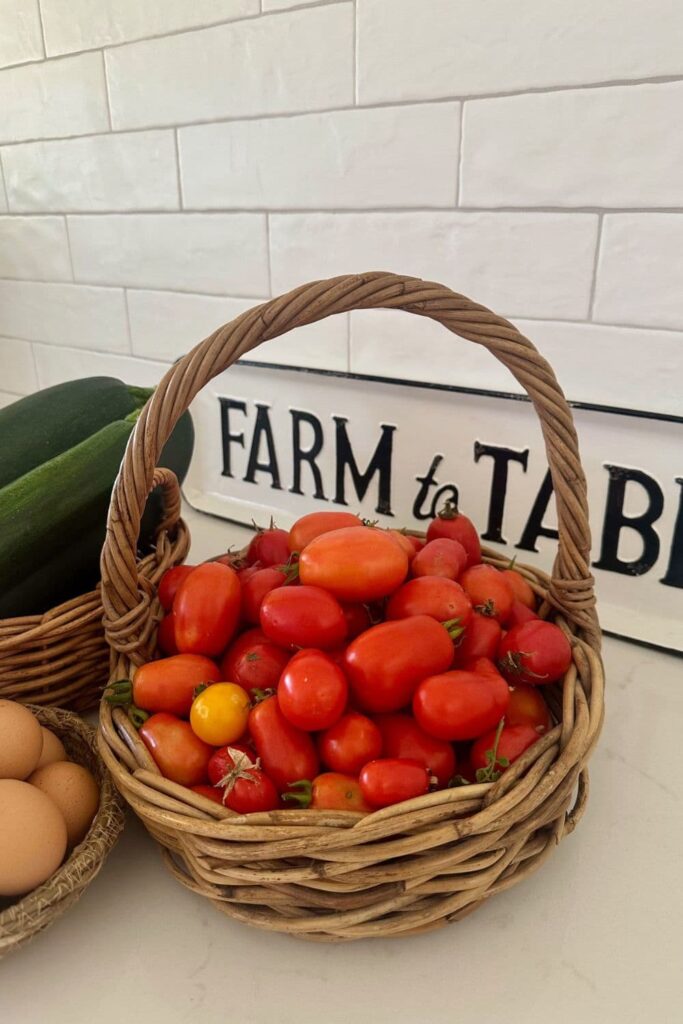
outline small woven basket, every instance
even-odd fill
[[[95,730],[74,713],[60,709],[30,706],[41,724],[56,734],[62,741],[70,759],[88,768],[99,784],[100,800],[96,815],[86,836],[57,871],[43,884],[4,910],[0,910],[0,958],[27,942],[51,924],[76,902],[97,874],[120,834],[124,821],[124,806],[98,753]]]
[[[40,615],[0,619],[0,697],[26,703],[67,707],[80,712],[96,706],[107,680],[108,649],[102,622],[104,613],[99,584],[96,589],[65,602]],[[187,530],[180,517],[180,494],[176,478],[170,471],[159,469],[155,476],[156,484],[163,484],[164,517],[158,528],[154,551],[138,562],[137,571],[143,586],[147,586],[150,593],[167,568],[182,561],[190,546]]]
[[[486,347],[506,365],[528,393],[540,418],[556,495],[559,541],[552,577],[526,567],[525,574],[544,601],[543,611],[563,628],[572,642],[573,663],[561,685],[546,688],[557,724],[495,782],[443,790],[363,816],[345,812],[284,810],[240,816],[161,777],[125,712],[101,703],[101,752],[118,788],[163,848],[168,867],[189,888],[205,896],[227,915],[252,925],[322,941],[413,934],[463,917],[491,896],[517,883],[534,871],[579,820],[589,791],[586,763],[598,737],[603,715],[603,671],[589,555],[590,541],[585,483],[571,413],[548,363],[509,322],[440,285],[380,272],[311,283],[248,311],[207,338],[169,371],[142,412],[127,449],[112,497],[102,568],[106,631],[112,650],[112,679],[127,677],[155,653],[151,625],[158,616],[158,604],[138,577],[133,545],[158,454],[180,415],[206,383],[261,342],[333,314],[364,308],[400,309],[438,321],[454,333]],[[508,563],[488,550],[486,561]]]

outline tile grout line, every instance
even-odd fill
[[[111,132],[113,126],[111,110],[111,105],[109,91],[108,79],[106,67],[106,61],[104,49],[100,50],[102,61],[102,70],[104,90],[106,105],[109,128],[109,132]]]
[[[359,106],[359,79],[358,28],[358,7],[357,0],[353,0],[352,13],[352,69],[353,101],[355,106]]]
[[[270,215],[267,211],[265,217],[266,241],[267,268],[268,280],[268,291],[269,297],[273,297],[272,280],[272,269],[271,246]]]
[[[10,214],[9,194],[7,188],[4,171],[4,167],[2,157],[2,152],[0,149],[0,185],[2,188],[2,195],[4,195],[7,210],[7,214]]]
[[[176,180],[178,195],[178,209],[184,211],[183,196],[180,163],[178,129],[176,126],[173,130],[173,135],[175,159],[176,171]]]
[[[301,4],[288,8],[268,10],[264,11],[261,3],[261,10],[252,14],[206,22],[200,25],[192,25],[164,32],[156,33],[118,42],[111,42],[52,54],[46,57],[5,65],[0,71],[11,70],[33,65],[81,56],[101,49],[114,50],[146,42],[162,40],[180,35],[188,35],[214,28],[258,20],[263,17],[279,17],[321,8],[339,6],[352,2],[352,0],[317,0],[317,2]]]
[[[128,289],[124,287],[123,292],[124,303],[128,342],[128,354],[133,355],[132,333],[129,304],[128,299]]]
[[[43,48],[44,58],[45,60],[49,59],[47,54],[46,39],[43,18],[42,7],[41,0],[36,0],[36,2],[38,13],[38,17],[41,34],[41,39]]]
[[[72,249],[69,227],[69,218],[65,213],[63,216],[64,221],[67,244],[71,274],[71,283],[76,283]]]
[[[597,284],[597,279],[602,241],[604,214],[600,213],[598,218],[598,222],[596,238],[595,252],[592,271],[591,285],[589,297],[588,314],[588,321],[593,323]]]
[[[683,215],[683,206],[674,207],[544,206],[487,206],[461,205],[455,208],[451,205],[395,206],[348,206],[326,207],[321,204],[313,207],[291,205],[286,207],[272,206],[231,206],[184,206],[180,209],[169,207],[164,208],[144,207],[92,210],[74,208],[60,209],[29,210],[13,209],[7,212],[16,217],[35,218],[62,215],[86,218],[150,216],[176,217],[180,214],[237,216],[242,215],[327,216],[334,217],[360,215],[364,216],[401,215],[467,214],[516,215],[560,215],[569,218],[575,215],[586,216],[614,215],[625,216],[636,214],[679,216]]]
[[[460,203],[462,192],[462,174],[464,151],[464,121],[465,101],[460,103],[459,122],[458,153],[455,187],[455,207],[460,209]]]
[[[32,340],[31,342],[29,342],[32,360],[34,368],[35,377],[36,385],[39,389],[42,386],[38,366],[37,358],[36,357],[35,344]]]

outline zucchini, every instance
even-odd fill
[[[0,452],[0,489],[38,466],[67,451],[112,422],[123,419],[136,409],[141,407],[151,393],[129,387],[121,381],[111,377],[92,377],[56,385],[23,398],[0,410],[0,437],[2,441]]]

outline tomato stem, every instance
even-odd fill
[[[282,800],[293,803],[302,808],[306,808],[310,807],[312,799],[312,784],[310,780],[302,779],[288,784],[289,792],[282,794]]]
[[[105,690],[104,696],[106,701],[112,706],[124,706],[129,705],[132,701],[132,682],[128,679],[123,679],[111,683]]]
[[[438,518],[445,520],[452,520],[456,518],[460,515],[457,504],[447,499],[443,507],[437,514]]]
[[[147,712],[131,704],[128,710],[128,716],[134,727],[139,730],[143,724],[147,721],[150,716]]]
[[[497,754],[500,738],[504,727],[505,719],[503,715],[498,724],[492,748],[486,751],[486,767],[477,769],[476,774],[476,779],[477,783],[495,782],[499,779],[504,769],[508,767],[510,763],[508,758],[502,757],[498,758]]]
[[[454,643],[464,632],[464,628],[461,624],[461,618],[453,618],[455,619],[446,620],[441,623],[446,630]]]

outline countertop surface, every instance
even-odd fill
[[[591,763],[591,792],[587,811],[579,826],[532,878],[495,898],[460,923],[414,938],[325,945],[250,929],[222,916],[207,902],[181,887],[165,870],[153,841],[130,813],[122,840],[80,902],[44,934],[0,963],[0,1018],[4,1024],[104,1024],[202,1021],[247,1024],[490,1024],[645,1024],[678,1024],[683,1018],[681,980],[683,889],[679,875],[683,827],[680,780],[683,775],[683,660],[606,637],[607,713],[601,741]],[[199,560],[244,540],[246,530],[190,511],[187,516],[193,536],[192,558]]]

